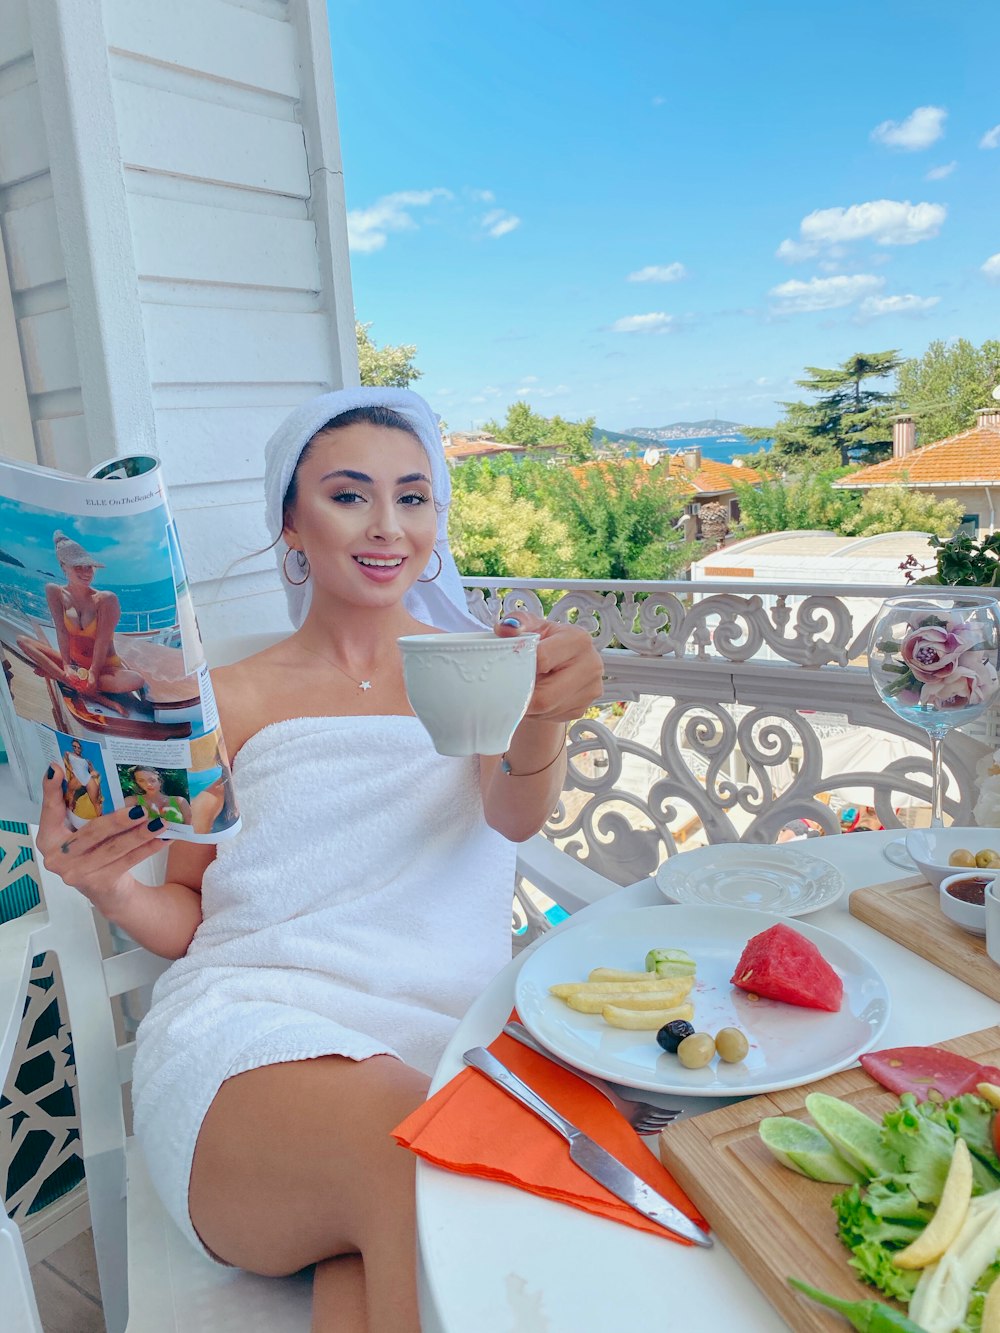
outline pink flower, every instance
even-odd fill
[[[906,634],[901,647],[901,659],[916,678],[923,682],[936,681],[942,674],[951,672],[963,654],[967,653],[981,636],[981,629],[976,625],[956,624],[952,627],[924,626],[912,629]]]
[[[980,706],[990,701],[997,689],[998,679],[996,669],[978,649],[963,654],[949,671],[940,673],[921,687],[920,703],[943,709],[951,708]]]

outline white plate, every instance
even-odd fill
[[[844,1068],[874,1044],[886,1025],[890,1009],[889,990],[870,962],[834,935],[797,921],[793,928],[815,944],[845,983],[841,1011],[830,1013],[750,996],[729,982],[747,940],[781,919],[752,909],[663,905],[630,910],[565,929],[544,940],[525,961],[516,980],[515,1001],[522,1021],[548,1049],[580,1068],[626,1086],[681,1095],[720,1097],[750,1095],[809,1083]],[[713,1033],[730,1025],[745,1031],[751,1046],[745,1061],[729,1065],[716,1059],[705,1069],[688,1070],[656,1044],[655,1031],[632,1032],[611,1028],[598,1016],[578,1013],[548,993],[551,984],[584,979],[596,965],[642,971],[647,950],[656,947],[684,947],[697,961],[697,977],[692,996],[695,1028]]]
[[[682,904],[749,908],[789,916],[804,915],[834,903],[844,891],[845,882],[839,870],[823,859],[792,847],[758,846],[738,843],[712,846],[704,856],[696,852],[675,855],[661,865],[656,874],[656,883],[665,897]]]

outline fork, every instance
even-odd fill
[[[654,1135],[671,1123],[682,1114],[680,1110],[662,1107],[646,1101],[626,1099],[618,1094],[609,1083],[564,1061],[541,1045],[521,1023],[511,1021],[504,1026],[503,1032],[527,1047],[591,1085],[605,1096],[639,1136]]]

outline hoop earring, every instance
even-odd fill
[[[435,548],[433,553],[438,559],[439,563],[437,571],[429,578],[420,577],[415,581],[422,583],[429,583],[435,581],[441,573],[443,568],[443,559],[439,551]]]
[[[288,548],[282,562],[282,571],[287,582],[292,586],[301,586],[307,582],[311,572],[308,559],[300,549]],[[303,577],[299,579],[293,579],[287,572],[287,559],[294,551],[299,570],[303,572]]]

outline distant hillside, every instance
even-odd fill
[[[627,435],[642,440],[654,440],[661,441],[676,439],[711,437],[735,433],[743,430],[740,423],[717,419],[706,419],[694,422],[679,422],[657,428],[637,427],[631,428]]]

